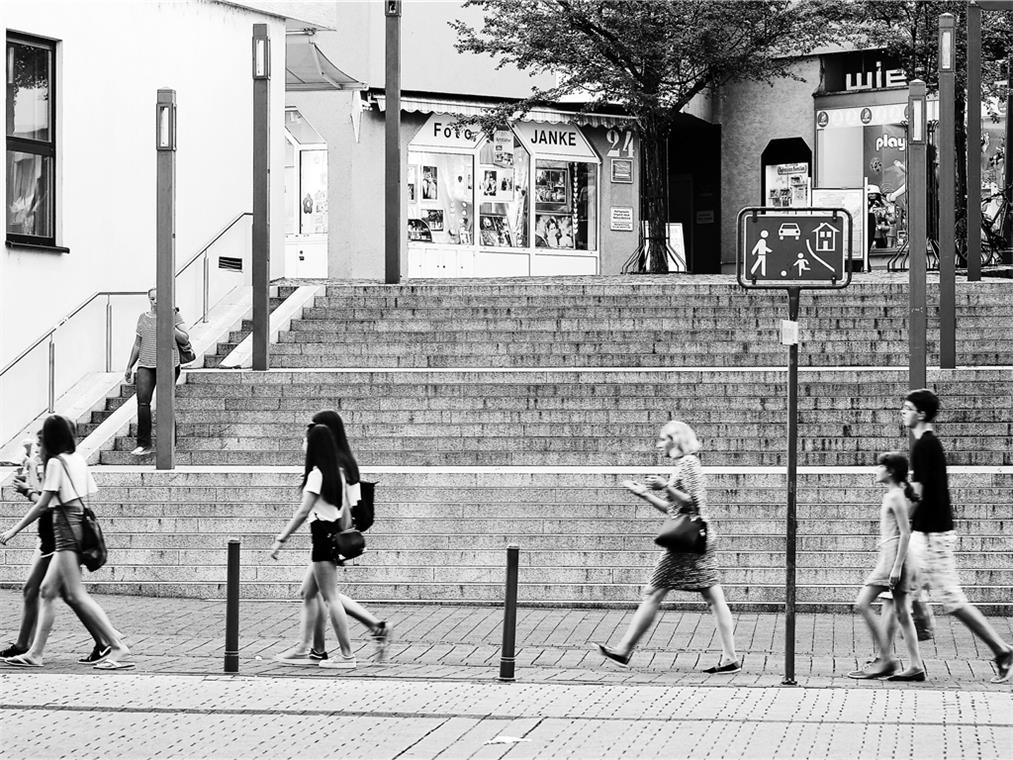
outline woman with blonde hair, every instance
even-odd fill
[[[597,648],[607,659],[627,668],[635,646],[653,622],[664,599],[671,590],[695,591],[701,594],[713,613],[722,649],[722,655],[717,665],[703,670],[707,673],[731,674],[741,671],[741,666],[734,646],[733,621],[719,581],[714,548],[714,531],[709,529],[704,553],[700,554],[667,550],[662,554],[644,591],[643,598],[619,644],[614,649],[599,643]],[[697,453],[700,447],[696,434],[689,425],[681,421],[670,421],[660,429],[656,446],[665,456],[677,461],[671,477],[650,476],[645,484],[633,481],[624,481],[624,486],[671,519],[683,514],[697,514],[705,518],[706,501],[704,477]]]

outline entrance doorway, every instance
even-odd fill
[[[668,169],[669,225],[681,225],[688,271],[695,274],[721,273],[720,214],[720,166],[721,146],[720,127],[686,114],[680,114],[671,131],[668,142]],[[678,250],[679,240],[671,240],[670,244]],[[669,226],[675,236],[681,227]]]
[[[327,242],[328,238],[328,151],[326,142],[297,109],[286,109],[285,128],[285,166],[284,198],[286,214],[285,276],[301,278],[327,278],[328,268]]]

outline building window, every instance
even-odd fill
[[[409,218],[408,239],[415,242],[428,242],[447,245],[473,245],[473,187],[474,155],[413,151],[409,152],[406,187]]]
[[[56,161],[54,43],[15,35],[7,35],[6,164],[7,200],[6,221],[9,241],[53,246],[56,242],[55,165]]]
[[[592,250],[596,249],[597,209],[596,165],[588,163],[545,160],[537,160],[536,165],[534,187],[535,209],[535,247],[577,250]]]

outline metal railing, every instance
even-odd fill
[[[212,246],[245,217],[252,217],[252,212],[242,212],[235,217],[216,234],[211,239],[207,244],[186,263],[176,271],[175,276],[177,278],[201,257],[203,257],[203,279],[202,312],[201,322],[206,323],[210,308],[209,303],[209,292],[210,270],[208,252]]]
[[[147,291],[101,291],[93,294],[42,335],[0,370],[0,379],[24,360],[37,348],[48,340],[48,387],[46,412],[53,413],[55,404],[56,372],[56,358],[55,335],[57,331],[96,300],[104,297],[106,299],[105,310],[105,372],[112,372],[112,297],[136,297],[145,295]],[[210,309],[209,296],[210,269],[208,253],[212,246],[245,217],[252,217],[252,212],[241,212],[218,232],[189,260],[175,272],[176,279],[199,259],[203,258],[203,298],[201,321],[207,323]]]

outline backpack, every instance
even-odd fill
[[[358,503],[352,507],[351,511],[353,523],[356,529],[360,531],[365,531],[369,529],[374,522],[374,510],[375,482],[360,481],[360,499]]]

